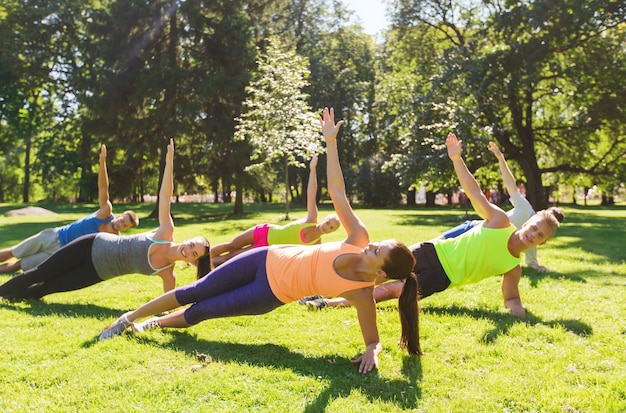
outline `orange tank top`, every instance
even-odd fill
[[[342,242],[331,242],[313,246],[289,245],[273,245],[269,247],[266,262],[266,268],[268,280],[271,290],[281,302],[288,303],[303,297],[313,295],[320,295],[332,297],[338,296],[347,291],[373,286],[374,282],[348,280],[337,274],[333,266],[334,260],[342,254],[361,254],[362,248]]]

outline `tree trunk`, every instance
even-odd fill
[[[426,194],[426,206],[431,207],[436,206],[435,201],[436,197],[436,193],[435,193],[431,191],[427,191]]]
[[[26,134],[25,149],[24,173],[23,194],[23,203],[29,203],[30,179],[30,160],[32,141],[32,137],[30,132]]]
[[[286,220],[289,220],[289,191],[290,193],[288,174],[288,160],[286,155],[285,158],[285,206],[286,210],[285,217]]]
[[[236,178],[236,185],[235,183],[236,192],[234,208],[234,214],[243,214],[244,212],[243,197],[243,186],[241,176],[240,178],[239,173]]]

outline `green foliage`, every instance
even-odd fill
[[[300,147],[307,132],[285,129],[286,135],[300,133],[293,146],[261,140],[264,151],[254,153],[249,141],[234,141],[236,118],[245,112],[246,89],[261,54],[279,37],[283,50],[295,56],[287,67],[306,80],[293,96],[285,83],[273,87],[305,105],[295,113],[313,112],[330,105],[345,122],[340,133],[339,152],[348,187],[368,198],[380,198],[364,180],[357,180],[357,167],[380,155],[385,161],[380,171],[393,170],[399,187],[406,190],[417,182],[427,182],[430,190],[454,188],[457,180],[441,146],[448,131],[455,130],[464,141],[469,168],[480,171],[492,162],[485,151],[487,141],[495,139],[530,191],[528,195],[536,208],[548,203],[544,187],[558,183],[599,186],[608,193],[624,183],[626,71],[625,4],[614,0],[467,1],[401,0],[387,2],[393,23],[380,44],[358,26],[344,4],[327,0],[176,2],[93,1],[31,2],[6,0],[0,10],[0,158],[7,163],[0,172],[0,200],[40,198],[43,190],[52,189],[52,198],[75,197],[80,201],[91,201],[89,182],[100,143],[110,148],[111,193],[114,198],[139,200],[143,194],[156,192],[163,165],[163,147],[170,136],[175,137],[177,149],[176,178],[180,192],[208,190],[229,200],[231,191],[271,192],[294,183],[282,163],[268,162],[262,174],[245,172],[249,165],[283,153],[296,155],[286,163],[306,163],[311,151]],[[293,106],[277,106],[269,99],[261,110],[272,115],[254,122],[285,119],[313,129],[308,118],[289,113]]]
[[[624,123],[624,85],[614,83],[624,76],[624,52],[623,7],[614,2],[579,1],[499,2],[476,2],[402,1],[395,4],[394,21],[398,28],[397,38],[401,45],[416,38],[422,40],[427,37],[413,35],[415,29],[422,29],[440,42],[429,50],[442,61],[425,85],[423,97],[417,99],[425,110],[414,109],[410,99],[402,105],[413,114],[422,115],[408,140],[417,156],[409,152],[407,166],[415,164],[411,158],[419,158],[419,148],[433,149],[428,137],[418,130],[444,137],[450,129],[456,130],[467,144],[482,147],[487,139],[495,139],[510,159],[518,162],[529,185],[529,198],[536,207],[546,207],[547,200],[543,186],[549,183],[551,173],[558,172],[561,177],[571,181],[582,173],[596,177],[612,176],[626,151],[626,141],[620,138]],[[406,57],[402,66],[410,68],[417,65]],[[444,169],[439,165],[430,170],[432,163],[426,162],[426,172]],[[427,73],[428,63],[421,65],[415,73]],[[422,51],[433,43],[422,41],[417,43]],[[402,47],[396,47],[391,51],[403,56]],[[470,158],[470,162],[480,166],[480,159]],[[399,68],[393,66],[393,71],[403,73]],[[469,149],[469,154],[482,152]]]
[[[247,88],[249,97],[244,103],[245,108],[236,127],[235,140],[248,140],[254,148],[252,160],[259,164],[270,163],[277,159],[286,158],[289,165],[305,167],[303,160],[307,160],[314,154],[322,152],[321,139],[318,125],[315,124],[317,117],[306,103],[307,95],[303,92],[309,72],[306,59],[302,58],[293,51],[284,51],[278,38],[272,38],[269,43],[266,53],[259,59],[256,77]]]

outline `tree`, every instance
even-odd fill
[[[446,2],[432,0],[428,1],[397,1],[395,24],[402,26],[421,24],[438,34],[444,49],[442,56],[444,65],[435,76],[430,100],[439,113],[454,113],[453,124],[466,142],[483,145],[486,139],[495,139],[509,159],[519,162],[527,182],[527,196],[536,209],[547,207],[547,195],[543,187],[554,173],[602,176],[612,172],[626,152],[626,141],[618,131],[623,129],[626,98],[623,82],[616,84],[616,79],[624,78],[624,5],[618,2],[606,1],[543,0],[532,2]],[[424,125],[443,137],[446,133],[433,122]],[[441,105],[444,100],[436,89],[443,91],[455,106]],[[473,151],[470,146],[471,159],[483,150]]]
[[[247,89],[249,97],[244,103],[245,108],[236,127],[235,139],[249,141],[253,148],[252,160],[254,164],[249,168],[270,164],[277,159],[282,159],[285,177],[285,197],[286,219],[289,219],[289,182],[288,173],[289,165],[304,166],[303,160],[307,160],[314,154],[322,151],[321,140],[318,127],[315,123],[317,116],[306,103],[307,96],[302,90],[307,84],[306,78],[309,73],[306,59],[298,55],[292,50],[284,51],[278,38],[273,37],[270,41],[266,52],[259,60],[256,76]]]

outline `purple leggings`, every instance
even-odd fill
[[[224,263],[204,277],[190,284],[175,289],[175,296],[181,305],[193,304],[183,312],[185,320],[189,325],[194,325],[206,319],[245,315],[257,315],[267,313],[285,304],[277,299],[269,285],[266,270],[266,260],[268,247],[261,247],[252,249],[233,258]]]

